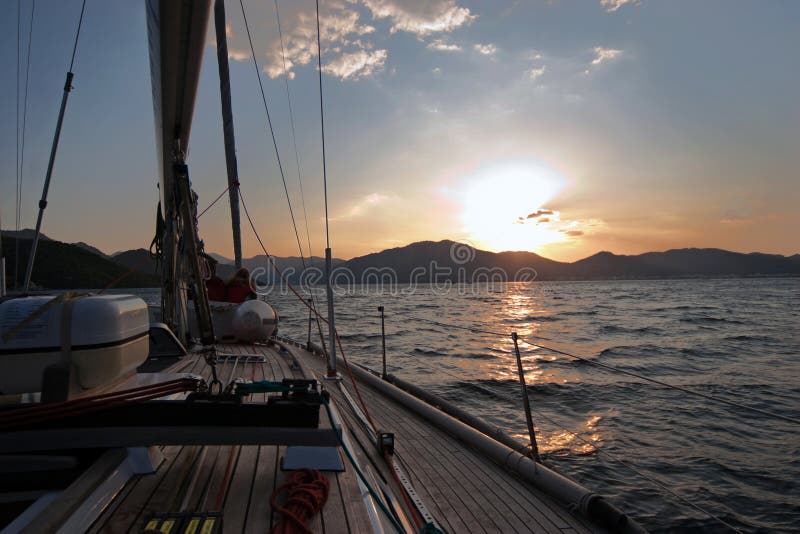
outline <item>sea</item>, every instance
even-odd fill
[[[595,362],[710,396],[800,421],[800,278],[732,278],[631,281],[553,282],[396,286],[363,285],[337,289],[335,299],[336,322],[348,360],[382,370],[381,305],[384,309],[387,371],[424,388],[527,441],[528,436],[511,332],[517,332],[539,450],[545,464],[608,498],[652,532],[695,531],[800,532],[800,424],[687,393],[589,363]],[[266,296],[280,313],[280,333],[305,342],[308,335],[308,310],[289,289],[274,287]],[[152,304],[158,301],[157,290],[138,291]],[[319,309],[326,310],[324,295],[316,293]],[[320,342],[314,322],[311,341]]]

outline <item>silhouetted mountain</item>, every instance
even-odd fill
[[[507,280],[528,280],[535,270],[535,280],[584,280],[660,278],[722,276],[800,275],[800,254],[791,257],[757,253],[745,254],[715,249],[680,249],[629,256],[603,252],[572,263],[556,262],[530,252],[504,252],[496,253],[478,250],[452,241],[424,241],[355,258],[343,264],[351,271],[356,283],[377,283],[385,273],[382,269],[394,269],[397,283],[443,281],[472,281],[501,280],[504,273]]]
[[[490,280],[501,281],[504,275],[506,281],[539,279],[543,277],[549,279],[553,277],[568,264],[550,260],[531,252],[521,251],[511,251],[497,253],[479,250],[457,242],[447,240],[439,242],[424,241],[355,258],[345,262],[343,266],[353,273],[355,283],[377,283],[385,276],[380,269],[392,269],[396,274],[396,282],[403,283],[414,281],[422,283],[433,282],[486,281]]]
[[[716,249],[679,249],[635,255],[617,255],[610,252],[602,252],[572,263],[554,261],[527,251],[509,251],[497,253],[475,249],[465,244],[447,240],[437,242],[425,241],[345,260],[333,259],[335,282],[340,284],[359,283],[457,282],[634,279],[697,277],[800,275],[800,253],[790,256],[756,253],[745,254]],[[52,289],[101,287],[131,270],[135,271],[118,283],[118,287],[158,287],[160,278],[148,250],[142,248],[120,252],[109,258],[86,243],[66,244],[45,237],[40,243],[33,279],[36,284]],[[13,287],[15,262],[15,239],[8,234],[16,232],[3,232],[3,243],[9,287]],[[297,257],[275,258],[277,265],[294,282],[298,281],[303,271],[301,259]],[[252,271],[262,269],[272,277],[276,276],[264,255],[243,259],[243,265]],[[217,274],[224,279],[232,277],[236,269],[227,257],[215,254],[210,255],[221,260],[217,267]],[[31,239],[20,239],[19,282],[21,285]],[[305,259],[307,268],[315,268],[317,284],[323,280],[324,258]],[[23,230],[20,235],[32,235],[32,230]]]
[[[156,262],[151,257],[149,251],[143,248],[139,248],[116,253],[112,256],[112,260],[130,269],[135,269],[149,274],[158,275],[156,268]]]
[[[115,287],[157,287],[160,283],[158,277],[138,271],[133,271],[107,257],[96,254],[78,245],[64,243],[50,239],[39,241],[32,277],[32,283],[39,287],[50,289],[92,289],[101,288],[116,281]],[[19,239],[19,263],[15,258],[17,239],[3,234],[2,241],[3,253],[6,259],[7,286],[10,290],[15,288],[14,280],[20,287],[23,283],[25,270],[32,239]],[[18,266],[19,274],[14,273]]]
[[[796,275],[800,274],[800,262],[786,256],[755,253],[745,254],[716,249],[687,248],[670,250],[663,252],[651,252],[633,256],[617,255],[607,252],[602,252],[571,264],[570,277],[577,279],[641,278],[665,278],[703,276],[745,276],[791,274]]]
[[[208,253],[209,255],[210,256],[216,260],[221,264],[233,264],[234,260],[230,258],[228,258],[220,254],[211,252],[212,253]]]
[[[108,257],[107,255],[98,249],[84,242],[78,242],[72,244],[74,245],[102,257]]]

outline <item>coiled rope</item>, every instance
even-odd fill
[[[308,527],[308,521],[321,511],[328,498],[330,490],[330,482],[320,471],[308,469],[301,469],[291,473],[285,482],[275,489],[270,498],[272,509],[277,511],[281,514],[281,518],[269,532],[273,534],[310,534],[314,531]],[[285,493],[287,497],[282,505],[278,501],[280,496]]]

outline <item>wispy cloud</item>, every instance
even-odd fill
[[[545,72],[547,67],[543,65],[543,66],[538,67],[534,67],[528,72],[530,79],[535,80],[542,76]]]
[[[544,215],[553,215],[555,211],[548,209],[540,209],[535,212],[531,213],[526,216],[526,219],[532,219],[540,217]]]
[[[369,51],[367,50],[358,50],[354,52],[344,53],[338,56],[323,66],[323,72],[331,74],[344,80],[351,78],[355,80],[371,75],[377,70],[383,67],[388,56],[387,50],[383,49]]]
[[[618,11],[621,8],[626,5],[630,5],[637,6],[641,5],[640,0],[601,0],[600,4],[606,11],[610,13]]]
[[[450,43],[443,39],[437,39],[427,44],[427,48],[434,51],[451,52],[461,51],[462,47],[456,44]]]
[[[489,43],[485,44],[477,43],[474,46],[474,50],[483,55],[488,56],[493,56],[497,51],[496,45]]]
[[[593,48],[595,56],[593,60],[591,61],[591,65],[596,66],[608,61],[611,61],[619,57],[623,52],[622,50],[601,47],[599,46]]]
[[[601,47],[600,45],[593,48],[594,57],[589,65],[584,71],[586,75],[590,74],[592,68],[598,68],[601,64],[613,61],[623,54],[623,50]]]
[[[368,75],[375,71],[378,63],[383,64],[386,59],[385,51],[372,51],[373,43],[363,38],[375,32],[375,27],[362,22],[358,11],[344,4],[331,4],[326,9],[327,13],[320,19],[320,38],[323,48],[323,55],[329,60],[327,65],[323,65],[323,71],[344,78],[356,78]],[[290,79],[294,78],[296,67],[310,64],[317,54],[316,30],[316,18],[311,11],[297,11],[289,21],[284,22],[284,26],[292,29],[283,33],[283,51],[279,39],[273,39],[266,51],[267,59],[262,68],[263,72],[273,79],[284,75],[284,60],[286,74]],[[360,72],[351,70],[355,65],[363,65]],[[248,53],[244,58],[250,58]]]
[[[373,207],[383,204],[391,198],[390,196],[375,192],[367,195],[358,200],[357,202],[350,206],[346,213],[337,217],[331,218],[335,220],[352,219],[365,214]]]
[[[426,35],[439,32],[448,32],[473,21],[476,17],[465,7],[458,6],[455,0],[362,0],[375,19],[389,18],[392,23],[391,32],[403,31],[421,35]]]

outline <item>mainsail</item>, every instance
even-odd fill
[[[187,287],[192,290],[202,341],[206,343],[214,340],[205,288],[201,276],[198,256],[199,246],[193,212],[195,208],[188,177],[188,169],[185,162],[198,86],[207,26],[211,11],[211,0],[187,2],[148,0],[147,9],[148,35],[157,148],[161,172],[160,183],[161,204],[165,223],[162,235],[162,318],[184,340],[188,335]]]

